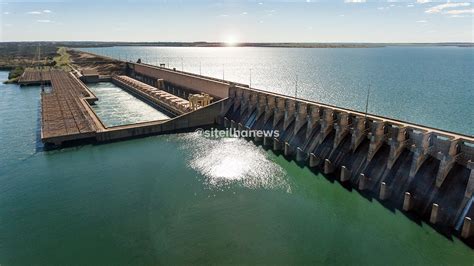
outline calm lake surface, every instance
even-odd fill
[[[45,152],[39,138],[40,127],[39,112],[40,88],[0,84],[0,247],[0,265],[102,264],[119,265],[214,263],[307,264],[312,263],[341,264],[410,265],[414,264],[435,265],[443,264],[472,265],[473,251],[457,239],[447,239],[425,224],[416,224],[398,211],[393,212],[385,208],[377,200],[370,201],[353,191],[348,191],[337,183],[332,183],[324,177],[242,139],[207,139],[192,133],[146,138],[100,145],[90,145]],[[452,130],[457,126],[457,131],[472,132],[472,121],[453,118],[440,124]],[[407,114],[433,121],[440,107],[432,103],[430,113]],[[462,99],[464,103],[470,104],[472,91],[465,86]],[[471,109],[464,109],[464,118],[472,116]],[[0,72],[0,81],[7,79],[7,72]],[[104,90],[104,98],[118,92]],[[472,67],[472,61],[464,62],[465,70]],[[442,94],[456,98],[456,92]],[[445,59],[453,64],[463,64],[455,60]],[[437,103],[448,99],[430,99]],[[278,68],[277,64],[260,67]],[[455,48],[440,49],[448,53]],[[473,52],[462,50],[470,57]],[[274,60],[284,60],[284,54]],[[403,113],[404,108],[393,107]],[[314,96],[326,98],[315,92]],[[451,70],[450,75],[459,76]],[[350,55],[349,50],[340,50]]]
[[[116,58],[135,61],[140,57],[144,63],[155,64],[163,64],[176,69],[247,84],[251,83],[252,87],[294,96],[296,91],[298,97],[365,112],[367,92],[370,85],[370,92],[368,112],[392,118],[470,135],[474,135],[474,49],[455,47],[410,47],[358,48],[337,49],[331,48],[303,49],[299,48],[271,48],[233,47],[211,48],[185,47],[178,48],[162,47],[130,47],[80,48],[83,50]]]

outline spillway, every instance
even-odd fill
[[[257,138],[253,140],[324,173],[330,178],[355,189],[365,195],[382,201],[385,205],[405,211],[410,216],[425,220],[443,233],[459,235],[470,240],[473,233],[471,219],[467,214],[472,213],[473,206],[468,204],[472,196],[474,185],[474,143],[472,137],[425,127],[383,117],[369,115],[336,107],[256,90],[238,85],[230,86],[228,101],[223,109],[222,126],[244,130],[278,130],[280,134],[277,138]],[[455,225],[461,221],[463,227]]]

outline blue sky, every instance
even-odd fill
[[[473,42],[473,17],[474,5],[473,1],[377,1],[363,0],[319,1],[314,0],[292,1],[148,1],[141,0],[115,1],[16,1],[0,0],[0,41],[65,40],[120,41],[207,41],[272,42],[461,42]]]

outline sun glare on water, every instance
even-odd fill
[[[265,151],[251,142],[242,139],[234,138],[208,139],[194,133],[182,136],[186,141],[187,145],[183,147],[192,156],[189,159],[189,166],[201,174],[205,177],[205,183],[212,188],[222,188],[233,184],[237,184],[247,188],[257,189],[258,188],[291,190],[285,178],[284,170],[277,164],[268,158]]]

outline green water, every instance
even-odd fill
[[[205,139],[195,134],[160,136],[100,145],[90,145],[45,152],[38,140],[39,87],[20,88],[12,85],[1,85],[0,94],[0,265],[105,264],[109,265],[178,264],[202,263],[225,264],[233,263],[288,264],[318,263],[335,264],[436,264],[473,265],[473,251],[459,241],[446,239],[424,224],[418,225],[399,213],[388,210],[376,201],[371,201],[297,165],[242,139]],[[6,73],[0,72],[1,79]]]

